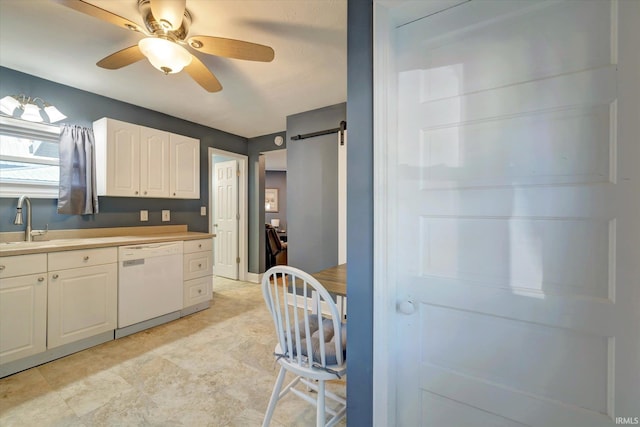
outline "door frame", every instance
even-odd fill
[[[394,355],[395,328],[398,322],[397,305],[408,300],[413,305],[410,296],[403,296],[403,301],[397,301],[396,271],[392,258],[396,221],[395,210],[387,207],[397,205],[394,192],[389,191],[390,184],[397,182],[397,102],[398,94],[395,63],[395,32],[397,27],[413,20],[406,15],[420,13],[426,17],[465,3],[470,0],[433,0],[429,2],[382,0],[373,0],[373,205],[373,229],[376,230],[373,248],[373,301],[373,405],[373,427],[396,425],[397,404],[395,391],[398,386],[395,373],[397,359]],[[409,5],[404,10],[402,5]]]
[[[247,174],[248,168],[248,156],[214,148],[209,147],[207,152],[208,160],[209,212],[209,233],[214,233],[213,226],[213,214],[214,210],[213,201],[213,179],[214,169],[213,156],[220,156],[233,159],[238,162],[239,179],[238,184],[238,212],[240,216],[238,230],[238,250],[240,261],[238,268],[238,280],[246,282],[248,275],[248,178]]]
[[[390,129],[396,126],[394,115],[390,113],[391,106],[386,103],[397,98],[397,90],[390,84],[393,73],[393,33],[394,27],[389,10],[378,1],[374,1],[373,62],[373,229],[379,231],[374,235],[373,259],[378,261],[373,263],[373,358],[373,427],[396,425],[396,402],[394,390],[397,385],[393,373],[394,360],[390,351],[389,345],[392,341],[395,320],[389,308],[394,304],[392,298],[396,291],[396,283],[390,280],[393,266],[389,261],[388,247],[394,222],[388,217],[386,204],[391,201],[387,192],[389,180],[387,174],[389,165],[393,164],[388,157],[395,144],[395,137]]]

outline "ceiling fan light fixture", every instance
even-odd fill
[[[147,58],[154,67],[166,74],[175,73],[180,72],[183,68],[191,63],[192,57],[190,53],[183,47],[176,43],[166,39],[154,37],[148,37],[140,40],[138,44],[140,50]]]

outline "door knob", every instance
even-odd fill
[[[397,303],[397,310],[401,313],[408,315],[412,314],[414,313],[416,308],[414,303],[411,297],[408,298],[403,300],[402,300]]]

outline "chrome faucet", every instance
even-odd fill
[[[30,242],[35,235],[44,235],[48,230],[48,223],[46,230],[38,230],[32,231],[32,212],[30,199],[25,194],[19,198],[17,206],[17,211],[16,216],[14,222],[15,225],[22,225],[23,223],[22,208],[24,203],[26,202],[27,214],[25,232],[25,241]]]

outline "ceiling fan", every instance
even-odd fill
[[[125,48],[106,57],[97,62],[98,66],[108,69],[118,69],[143,59],[146,57],[154,67],[166,74],[181,72],[182,68],[201,86],[210,93],[222,90],[221,84],[212,72],[194,55],[186,49],[190,48],[202,53],[230,58],[266,62],[274,60],[274,51],[271,47],[239,40],[210,36],[187,36],[192,19],[190,12],[186,8],[186,0],[138,0],[138,6],[145,28],[120,16],[81,0],[53,0],[58,3],[70,8],[126,29],[138,32],[146,36],[135,45]]]

